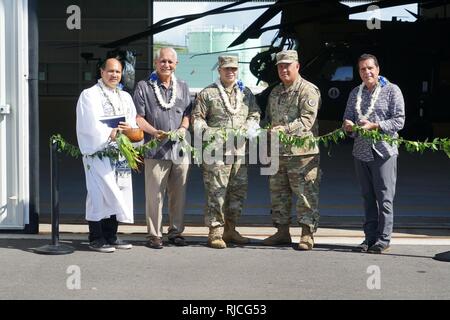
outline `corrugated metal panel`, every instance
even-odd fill
[[[0,229],[23,229],[28,222],[29,186],[29,159],[28,98],[28,15],[27,0],[0,0],[0,59],[0,104],[10,106],[9,113],[0,115],[0,178],[2,182],[0,190]]]

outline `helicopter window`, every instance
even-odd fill
[[[351,66],[340,66],[342,67],[338,67],[335,72],[332,76],[330,80],[333,81],[352,81],[353,79],[353,67]]]
[[[353,81],[353,65],[345,65],[342,61],[334,60],[330,60],[325,63],[322,69],[321,74],[322,79],[330,81]]]

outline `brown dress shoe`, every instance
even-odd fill
[[[148,243],[148,247],[149,247],[153,249],[161,249],[163,248],[163,244],[162,239],[158,237],[154,237],[154,238],[149,239]]]

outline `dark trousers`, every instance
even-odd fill
[[[115,242],[117,239],[118,222],[116,219],[116,215],[112,215],[110,218],[99,220],[101,221],[88,221],[89,229],[89,242],[97,240],[103,240],[107,242]]]
[[[355,165],[356,175],[360,185],[364,203],[365,215],[364,230],[366,240],[371,244],[378,242],[386,245],[390,242],[393,229],[394,214],[393,205],[396,187],[397,167],[397,156],[393,156],[385,159],[374,153],[375,161],[365,162],[355,159]]]

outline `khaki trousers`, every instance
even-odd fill
[[[186,188],[189,164],[175,164],[169,160],[165,160],[145,159],[145,184],[146,206],[146,218],[148,233],[149,237],[162,237],[162,212],[166,190],[168,194],[169,224],[168,234],[169,238],[173,237],[180,234],[184,231],[184,210],[186,194]]]

